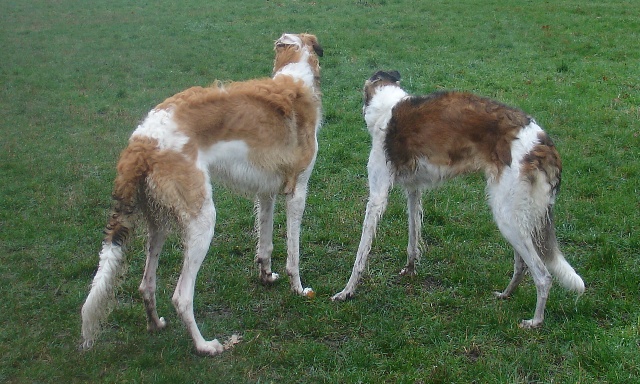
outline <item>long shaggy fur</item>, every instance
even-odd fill
[[[194,87],[174,95],[155,107],[133,133],[118,162],[113,194],[113,210],[106,227],[98,270],[82,310],[82,326],[83,348],[91,347],[114,302],[114,292],[123,269],[124,247],[134,228],[135,217],[141,216],[148,230],[147,260],[140,288],[147,314],[147,328],[152,331],[163,329],[167,322],[157,314],[155,293],[158,258],[172,222],[178,225],[185,247],[183,268],[173,297],[173,304],[189,332],[199,353],[213,355],[222,352],[225,347],[216,340],[205,341],[194,319],[193,302],[196,275],[205,257],[213,236],[216,214],[212,198],[212,180],[256,200],[259,239],[256,260],[260,267],[260,279],[265,283],[272,283],[279,275],[271,271],[273,211],[276,196],[281,193],[287,196],[287,241],[288,249],[287,270],[293,291],[301,295],[313,295],[311,288],[302,288],[299,271],[299,240],[300,224],[305,203],[307,185],[317,154],[317,134],[321,119],[318,56],[322,56],[322,50],[315,36],[307,34],[284,34],[276,41],[273,77],[227,84],[217,83],[210,87]]]
[[[425,96],[410,96],[399,86],[400,74],[396,71],[387,72],[379,71],[365,82],[363,113],[373,142],[368,165],[370,196],[367,204],[360,243],[351,276],[344,290],[333,296],[333,300],[344,300],[352,296],[364,270],[377,225],[386,207],[389,190],[396,183],[402,186],[407,194],[409,238],[407,263],[400,273],[404,275],[415,274],[415,262],[420,254],[422,206],[421,193],[457,175],[478,171],[484,172],[487,180],[487,194],[494,218],[501,232],[514,248],[514,274],[506,290],[495,294],[500,298],[507,298],[522,280],[525,271],[529,270],[535,282],[538,296],[534,318],[520,322],[523,328],[537,327],[542,323],[552,275],[565,287],[580,294],[584,291],[584,283],[565,259],[558,246],[553,225],[552,209],[561,181],[561,160],[553,142],[531,117],[520,110],[473,94],[457,92],[438,92]]]

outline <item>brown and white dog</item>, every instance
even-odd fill
[[[533,277],[537,291],[537,301],[534,318],[520,322],[520,327],[531,328],[541,325],[553,274],[563,286],[580,294],[584,293],[584,283],[565,259],[558,247],[553,224],[552,209],[560,185],[561,163],[559,155],[550,138],[531,117],[517,109],[467,93],[453,92],[439,92],[425,96],[409,96],[399,85],[400,75],[397,71],[385,72],[379,71],[367,80],[364,87],[364,117],[373,142],[368,163],[368,174],[370,194],[366,209],[361,239],[352,273],[344,290],[333,296],[332,300],[345,300],[353,295],[365,266],[377,225],[386,207],[389,191],[395,182],[403,187],[407,195],[409,239],[407,264],[400,273],[404,275],[415,275],[415,261],[419,256],[422,213],[421,193],[457,175],[477,171],[484,171],[487,181],[488,199],[496,222],[501,232],[514,249],[514,275],[504,291],[495,293],[498,298],[507,298],[521,281],[527,268]]]
[[[196,276],[207,253],[214,231],[216,212],[212,198],[211,179],[256,200],[258,242],[256,260],[260,267],[259,277],[265,283],[271,283],[279,277],[271,269],[273,217],[276,196],[280,193],[286,194],[288,256],[286,266],[292,290],[302,296],[313,296],[312,288],[302,288],[299,270],[299,234],[306,198],[308,181],[315,162],[317,150],[317,134],[321,120],[320,70],[318,56],[322,56],[322,50],[314,34],[283,34],[275,43],[275,59],[272,78],[188,89],[169,98],[154,108],[133,133],[119,159],[113,193],[114,207],[106,228],[97,272],[82,310],[83,347],[91,348],[114,299],[114,289],[124,261],[123,248],[134,227],[134,214],[140,214],[148,230],[145,271],[139,289],[143,297],[147,315],[147,330],[159,330],[167,326],[164,318],[158,316],[156,308],[156,273],[159,255],[172,223],[177,223],[184,245],[184,264],[172,300],[176,310],[191,336],[198,353],[214,355],[225,350],[218,340],[205,341],[194,318],[193,301]]]

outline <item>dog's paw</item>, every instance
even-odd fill
[[[275,281],[279,279],[279,274],[274,272],[273,272],[266,274],[262,274],[260,278],[263,284],[271,284],[275,282]]]
[[[534,329],[539,327],[543,324],[541,320],[530,319],[528,320],[522,320],[519,325],[520,328],[525,329]]]
[[[167,321],[163,318],[165,317],[160,317],[157,322],[151,321],[147,323],[147,331],[150,332],[156,332],[166,328],[167,324]]]
[[[331,297],[331,300],[334,301],[344,301],[351,298],[353,296],[352,293],[348,292],[347,292],[343,290],[343,291],[340,292]]]
[[[416,274],[415,268],[407,266],[405,266],[399,273],[400,276],[404,276],[411,277],[415,276]]]
[[[199,345],[196,345],[196,349],[198,354],[205,355],[214,356],[221,353],[225,350],[224,346],[216,339],[209,341],[205,341]]]
[[[498,299],[504,300],[509,298],[509,295],[502,292],[495,291],[494,293],[493,291],[494,296]]]
[[[95,340],[93,339],[89,339],[91,340],[83,340],[83,341],[79,346],[79,350],[82,351],[86,351],[92,348],[94,344]]]

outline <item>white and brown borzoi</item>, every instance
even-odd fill
[[[409,235],[407,264],[401,271],[402,275],[415,275],[415,261],[419,256],[422,214],[421,195],[423,190],[432,188],[445,180],[467,172],[482,171],[486,174],[488,199],[498,228],[514,249],[514,274],[504,292],[495,292],[498,298],[507,298],[521,281],[527,268],[532,275],[537,291],[537,301],[534,318],[520,322],[520,327],[531,328],[541,325],[553,275],[563,286],[580,294],[584,292],[584,283],[565,259],[558,247],[553,224],[552,209],[560,183],[561,163],[557,150],[549,137],[532,118],[521,111],[490,100],[467,93],[453,92],[439,92],[425,96],[410,96],[399,86],[400,76],[397,71],[385,72],[379,71],[367,80],[364,87],[364,117],[373,141],[368,164],[368,174],[370,194],[366,209],[361,238],[352,274],[344,290],[333,296],[332,300],[345,300],[353,295],[365,266],[377,225],[386,207],[389,191],[395,182],[404,188],[408,202],[408,221]]]
[[[214,355],[225,350],[218,340],[205,341],[194,319],[193,300],[196,276],[207,253],[213,236],[216,216],[210,179],[256,200],[256,226],[259,235],[256,258],[260,268],[259,277],[264,283],[271,283],[279,277],[271,269],[273,217],[276,196],[280,193],[286,194],[288,256],[286,266],[292,290],[300,295],[312,296],[314,291],[301,285],[299,269],[299,234],[307,193],[307,184],[315,162],[317,150],[317,133],[321,120],[320,70],[318,56],[322,56],[322,50],[315,36],[308,34],[283,34],[275,43],[275,59],[272,78],[205,87],[193,87],[171,97],[155,107],[133,133],[119,159],[113,193],[114,207],[106,228],[97,272],[82,310],[83,347],[91,348],[114,299],[114,290],[124,262],[123,249],[133,229],[135,213],[140,215],[148,231],[144,274],[139,289],[143,297],[147,316],[147,330],[160,330],[166,326],[165,320],[157,314],[155,293],[158,258],[172,222],[178,225],[184,245],[183,267],[172,300],[176,310],[191,336],[198,353]]]

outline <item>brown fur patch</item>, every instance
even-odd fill
[[[503,167],[511,165],[511,144],[522,127],[530,123],[530,118],[523,112],[492,100],[467,93],[453,92],[439,92],[427,96],[419,97],[411,97],[398,103],[394,108],[386,136],[385,147],[388,159],[400,173],[415,171],[419,158],[425,158],[435,165],[449,166],[456,174],[481,169],[496,177]]]
[[[114,184],[112,195],[114,202],[113,208],[105,230],[105,242],[109,243],[113,243],[121,246],[125,244],[134,226],[131,216],[134,212],[138,201],[139,193],[142,188],[149,169],[149,164],[147,161],[147,153],[154,151],[158,143],[153,140],[131,142],[122,152],[117,167],[117,175]]]
[[[115,233],[112,237],[123,231],[118,229],[123,227],[132,228],[133,223],[129,222],[129,216],[134,212],[135,205],[144,206],[145,211],[152,211],[159,207],[168,211],[179,220],[186,220],[197,215],[204,201],[205,195],[204,175],[195,165],[195,159],[190,159],[182,154],[171,150],[159,150],[157,140],[141,136],[131,138],[128,146],[122,152],[117,167],[117,175],[114,185],[113,199],[115,200],[114,211],[106,231]]]
[[[286,76],[281,76],[274,79],[269,78],[206,88],[198,87],[191,88],[174,96],[157,106],[157,108],[174,109],[174,118],[182,132],[190,138],[190,143],[202,149],[221,141],[242,140],[249,146],[249,159],[258,168],[271,172],[281,173],[285,179],[284,193],[288,193],[292,191],[297,175],[309,166],[315,153],[315,131],[321,102],[304,83]]]
[[[556,194],[560,186],[562,166],[560,156],[554,144],[549,135],[544,132],[539,132],[538,137],[540,143],[535,146],[522,160],[522,173],[527,175],[528,179],[532,184],[536,182],[539,171],[546,176],[544,182],[549,184]]]

